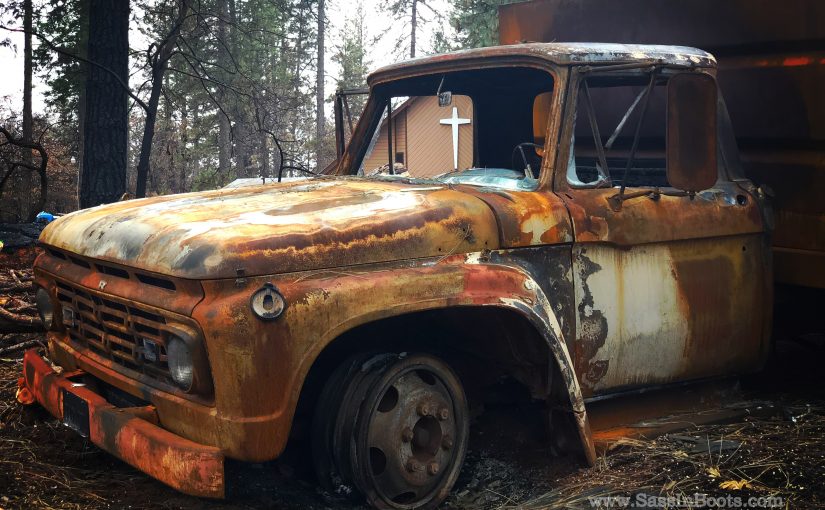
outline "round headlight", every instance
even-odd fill
[[[36,306],[42,323],[45,329],[50,330],[54,325],[54,310],[53,303],[49,294],[44,288],[38,287],[35,297]]]
[[[171,376],[176,385],[187,391],[191,390],[194,374],[194,370],[191,351],[188,345],[181,339],[177,337],[170,337],[166,346],[167,356],[167,360]]]

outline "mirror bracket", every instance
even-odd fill
[[[643,190],[631,193],[616,193],[607,198],[608,204],[613,212],[617,212],[621,211],[624,201],[632,199],[646,196],[654,201],[658,201],[662,196],[681,197],[688,197],[691,201],[695,199],[696,193],[687,191],[678,191],[663,190],[659,188]]]
[[[442,77],[437,90],[436,95],[438,99],[438,103],[439,107],[446,107],[452,105],[452,93],[450,90],[442,91],[443,86],[447,75],[442,75]]]

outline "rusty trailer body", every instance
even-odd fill
[[[821,92],[825,86],[825,4],[819,0],[693,0],[689,2],[646,0],[613,1],[609,0],[535,0],[501,6],[500,11],[500,44],[512,44],[524,41],[605,41],[636,44],[671,44],[701,47],[718,57],[718,81],[725,98],[739,146],[746,175],[757,183],[769,185],[773,189],[776,226],[773,241],[776,282],[825,289],[825,203],[821,196],[825,183],[825,101]]]
[[[548,402],[557,435],[570,428],[580,452],[592,463],[595,456],[585,400],[617,392],[753,371],[761,366],[768,351],[771,302],[771,263],[764,197],[734,166],[721,162],[716,181],[709,189],[681,190],[656,186],[588,184],[570,177],[578,95],[592,87],[638,82],[653,90],[681,74],[715,77],[715,59],[692,48],[585,44],[528,44],[469,51],[420,59],[384,68],[370,76],[371,97],[334,174],[305,181],[133,200],[72,213],[51,223],[40,239],[46,249],[35,264],[36,283],[51,299],[54,317],[49,334],[49,366],[33,352],[27,353],[23,379],[32,396],[65,421],[88,407],[89,438],[101,447],[186,493],[223,497],[223,457],[255,462],[278,458],[290,438],[309,428],[301,420],[320,398],[312,433],[321,473],[335,472],[365,493],[370,502],[382,508],[413,508],[437,505],[455,481],[466,445],[464,386],[471,401],[474,383],[508,374],[526,386],[534,398]],[[535,169],[484,169],[509,155],[511,147],[477,147],[477,170],[441,179],[355,176],[386,104],[394,97],[434,88],[445,77],[455,93],[469,94],[476,101],[478,144],[495,137],[533,136],[533,126],[481,121],[514,110],[533,120],[537,101],[523,101],[519,93],[542,94],[540,162]],[[344,456],[335,448],[344,430],[355,438]],[[349,407],[316,425],[341,400]],[[510,76],[528,77],[509,95]],[[397,353],[373,359],[359,358],[365,352]],[[349,372],[336,369],[345,359],[355,359]],[[716,129],[690,135],[715,140]],[[504,126],[515,135],[484,132]]]

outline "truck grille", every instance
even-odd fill
[[[127,304],[111,297],[93,293],[69,283],[57,280],[57,295],[64,308],[63,321],[72,342],[99,356],[125,368],[167,382],[171,381],[167,361],[164,336],[168,330],[164,317],[131,302]]]

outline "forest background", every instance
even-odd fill
[[[219,188],[238,178],[273,177],[282,167],[285,175],[303,175],[321,170],[335,159],[332,101],[336,90],[364,87],[367,74],[376,67],[416,56],[495,44],[497,37],[497,9],[505,0],[132,0],[0,0],[0,135],[0,222],[29,222],[42,210],[58,214],[127,198]],[[350,108],[357,118],[364,96],[351,96]]]

